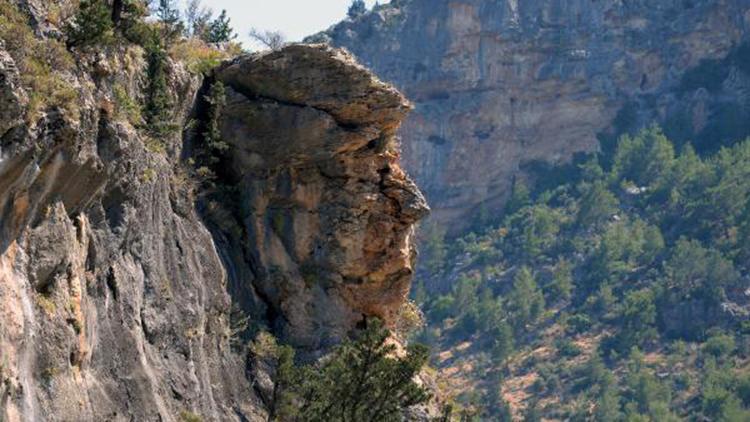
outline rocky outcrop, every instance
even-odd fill
[[[76,67],[55,73],[76,91],[75,111],[51,106],[29,114],[28,96],[12,58],[0,47],[0,358],[0,421],[98,421],[257,420],[266,420],[265,404],[253,387],[256,377],[268,377],[250,370],[246,348],[235,348],[232,308],[252,317],[251,326],[274,328],[289,341],[315,353],[345,336],[365,317],[380,316],[390,321],[407,293],[412,269],[411,225],[427,211],[420,193],[398,167],[394,133],[410,106],[398,92],[374,78],[344,53],[323,47],[291,47],[277,53],[245,57],[225,66],[215,77],[227,83],[230,102],[221,120],[222,133],[232,148],[222,182],[236,197],[224,197],[226,203],[210,203],[191,175],[191,153],[201,138],[179,132],[155,139],[142,128],[136,112],[122,113],[123,106],[143,102],[146,68],[143,51],[137,47],[116,46],[76,53]],[[168,81],[174,124],[188,128],[201,118],[202,78],[189,74],[179,63],[169,62]],[[214,214],[196,212],[195,197],[203,209],[233,209],[229,217],[214,227]],[[236,232],[222,232],[232,219]]]
[[[378,316],[392,323],[409,290],[415,254],[411,240],[413,224],[428,212],[421,193],[399,167],[395,132],[411,106],[398,91],[379,81],[342,51],[323,46],[298,45],[277,52],[240,59],[218,71],[215,78],[228,86],[228,103],[220,123],[222,139],[233,147],[226,176],[239,188],[240,222],[248,259],[244,264],[253,268],[255,289],[272,310],[273,324],[284,340],[315,351],[342,340],[368,316]]]
[[[429,199],[437,219],[455,229],[475,220],[469,217],[481,209],[494,210],[505,201],[514,179],[533,179],[536,168],[570,163],[578,153],[597,151],[602,138],[606,148],[619,133],[656,122],[671,122],[666,129],[670,138],[712,145],[743,138],[750,133],[750,107],[747,94],[750,83],[749,51],[736,48],[749,38],[750,4],[747,0],[591,1],[569,0],[494,1],[472,0],[395,0],[363,16],[337,25],[326,32],[310,39],[348,48],[380,77],[397,85],[417,106],[402,128],[405,168],[413,175]],[[730,56],[730,66],[713,66],[711,61]]]

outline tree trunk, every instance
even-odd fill
[[[116,26],[118,25],[121,19],[124,3],[123,5],[123,0],[113,0],[112,7],[112,16],[111,16],[113,24]]]

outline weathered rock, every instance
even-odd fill
[[[143,51],[135,47],[109,47],[75,56],[77,67],[61,76],[77,89],[76,114],[55,106],[25,117],[25,95],[12,60],[0,49],[0,120],[2,156],[0,163],[0,421],[178,421],[194,414],[208,421],[265,421],[272,365],[249,365],[245,349],[233,347],[231,309],[242,308],[255,327],[273,326],[290,340],[314,353],[346,336],[363,317],[377,315],[390,320],[407,293],[414,254],[410,240],[413,223],[427,211],[422,195],[398,167],[393,134],[410,106],[394,88],[379,82],[342,52],[322,47],[290,47],[278,53],[241,59],[219,72],[230,87],[230,103],[221,121],[223,134],[234,149],[226,176],[242,207],[219,224],[231,231],[211,230],[196,212],[189,164],[194,138],[176,133],[155,140],[136,127],[138,118],[118,112],[124,100],[141,101],[146,84]],[[201,79],[188,73],[179,63],[168,63],[168,80],[174,124],[189,128],[188,120],[203,118],[199,110]],[[44,17],[47,2],[25,3],[36,22]],[[249,73],[232,76],[236,66]],[[52,25],[37,36],[56,32]],[[230,206],[219,202],[217,211]]]
[[[2,48],[2,44],[0,39],[0,138],[10,129],[20,124],[23,117],[23,112],[28,99],[24,90],[21,86],[19,73],[16,64],[10,55]],[[2,160],[2,154],[0,151],[0,160]]]
[[[345,53],[328,47],[297,45],[276,52],[245,57],[218,71],[216,78],[229,86],[228,104],[221,120],[222,139],[233,147],[230,162],[232,179],[238,180],[245,244],[256,279],[252,282],[259,295],[265,299],[277,317],[273,322],[286,341],[315,351],[341,340],[367,316],[377,316],[392,323],[408,292],[413,268],[412,225],[429,210],[420,192],[399,167],[394,133],[410,107],[404,97],[390,86],[380,82]]]
[[[424,190],[438,220],[454,229],[467,225],[479,208],[498,209],[508,196],[514,178],[529,179],[536,164],[553,165],[570,163],[576,153],[596,151],[600,140],[653,122],[673,122],[667,133],[674,139],[716,143],[743,138],[750,133],[750,119],[748,50],[720,69],[734,69],[713,83],[714,89],[683,85],[685,72],[707,59],[720,59],[749,37],[750,0],[581,1],[517,0],[396,0],[355,20],[348,20],[311,39],[346,47],[384,80],[392,82],[417,104],[400,133],[404,140],[404,166]],[[741,132],[727,129],[733,125],[742,127]]]

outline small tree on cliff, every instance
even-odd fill
[[[353,0],[348,10],[348,18],[355,19],[365,14],[367,10],[364,0]]]
[[[113,39],[113,26],[111,18],[111,10],[104,0],[81,0],[77,13],[72,24],[67,27],[66,31],[70,45],[83,45],[94,44]]]
[[[212,43],[221,43],[231,41],[237,37],[230,25],[230,20],[227,16],[226,10],[222,10],[219,16],[208,25],[208,30],[205,36],[205,41]]]
[[[426,389],[416,384],[414,378],[428,360],[427,347],[420,345],[412,345],[408,347],[406,355],[402,357],[395,356],[396,346],[388,343],[389,333],[379,320],[372,320],[356,341],[344,343],[329,356],[325,358],[320,366],[308,366],[290,370],[288,352],[280,357],[276,383],[287,391],[278,393],[284,403],[295,402],[296,406],[285,406],[284,412],[278,412],[275,417],[279,420],[310,421],[381,421],[399,420],[403,409],[426,402],[430,397]]]

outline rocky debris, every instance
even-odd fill
[[[346,337],[365,317],[378,316],[392,324],[409,290],[415,255],[412,241],[413,225],[429,211],[419,190],[400,168],[395,131],[411,106],[402,95],[367,72],[345,52],[321,45],[294,45],[280,51],[243,57],[218,71],[215,77],[228,86],[228,102],[221,121],[222,139],[232,146],[229,178],[239,187],[240,219],[249,262],[238,264],[252,267],[254,289],[264,299],[276,317],[271,321],[284,340],[315,352]]]
[[[479,208],[500,209],[515,179],[533,183],[534,168],[570,163],[577,153],[597,151],[600,139],[611,139],[621,132],[656,122],[673,122],[674,128],[667,128],[671,138],[695,142],[721,134],[740,140],[750,133],[747,123],[743,134],[727,128],[750,120],[747,96],[750,77],[743,57],[721,68],[736,69],[715,82],[717,91],[683,85],[683,76],[707,59],[721,59],[749,38],[750,8],[749,0],[673,0],[656,2],[608,0],[594,2],[534,0],[519,1],[447,0],[395,0],[357,19],[344,21],[310,40],[347,48],[384,80],[394,83],[417,105],[402,127],[404,165],[425,192],[437,220],[453,230],[467,226]]]

